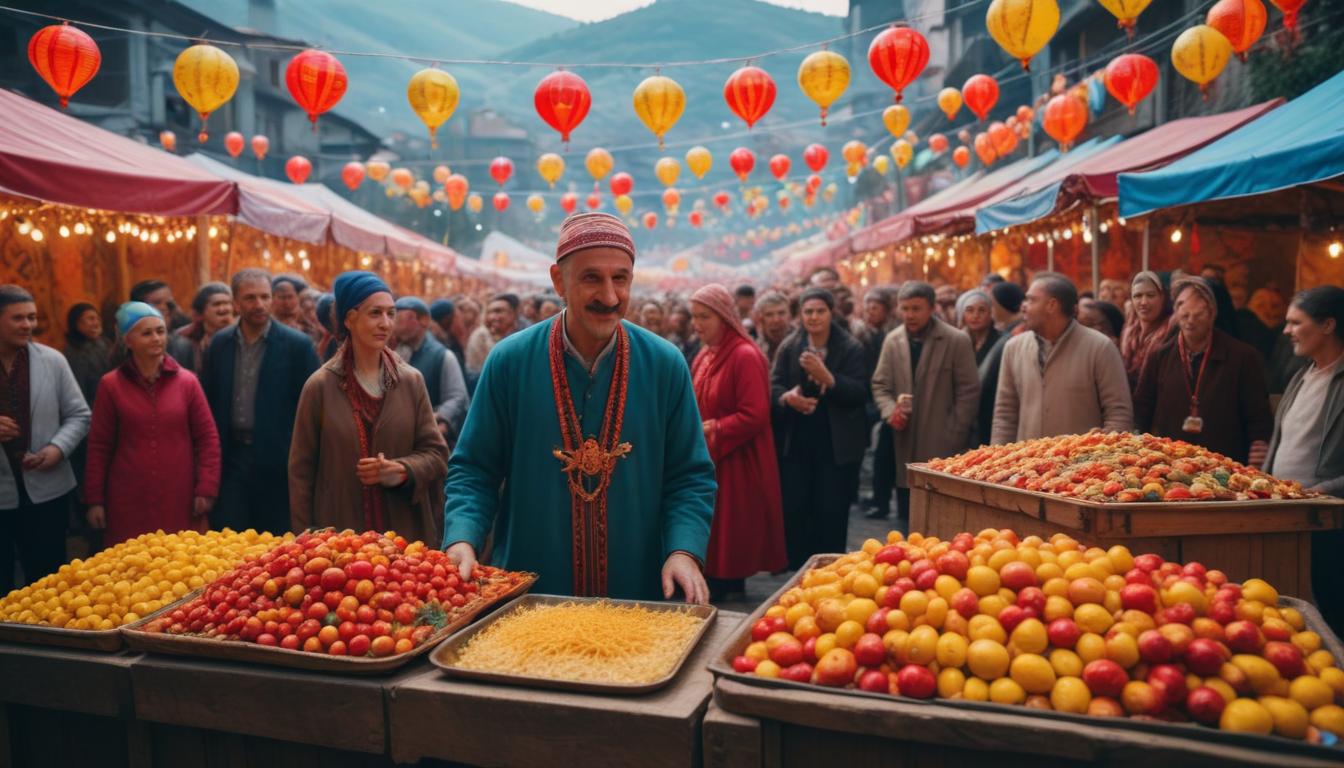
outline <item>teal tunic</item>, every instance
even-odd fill
[[[503,339],[487,358],[459,440],[451,458],[446,486],[444,546],[464,540],[480,551],[492,529],[495,533],[492,564],[540,574],[534,592],[569,595],[573,588],[571,497],[562,467],[551,451],[563,447],[547,353],[551,327],[563,314]],[[661,566],[669,554],[681,550],[704,562],[717,488],[687,365],[675,346],[635,325],[623,323],[630,341],[629,385],[620,441],[631,443],[632,451],[618,462],[608,493],[608,594],[613,598],[662,600]],[[600,434],[616,355],[603,356],[592,376],[573,355],[565,354],[567,378],[585,437]]]

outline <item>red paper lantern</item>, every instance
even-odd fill
[[[688,216],[688,220],[691,225],[696,228],[701,228],[703,221],[703,215],[701,211],[697,210],[693,210]]]
[[[239,157],[244,148],[245,141],[243,136],[240,132],[234,131],[226,134],[224,141],[224,145],[229,155],[235,159]]]
[[[768,73],[758,67],[748,66],[737,69],[726,81],[724,89],[724,98],[731,110],[751,128],[755,123],[769,111],[776,97],[776,85]]]
[[[1267,10],[1261,0],[1220,0],[1209,9],[1206,18],[1206,23],[1226,36],[1240,60],[1246,62],[1247,52],[1261,37],[1267,25]]]
[[[503,186],[513,174],[514,166],[511,160],[506,157],[500,156],[493,159],[489,166],[489,173],[492,178],[498,185]]]
[[[1270,0],[1284,15],[1284,27],[1291,35],[1295,41],[1299,36],[1298,19],[1301,8],[1305,5],[1306,0]]]
[[[574,212],[578,203],[578,195],[573,192],[566,192],[561,196],[560,201],[561,208],[566,214],[570,214]]]
[[[741,181],[745,182],[754,167],[755,159],[754,153],[750,150],[744,147],[740,147],[732,151],[729,159],[730,165]]]
[[[1107,90],[1115,99],[1126,106],[1130,115],[1134,115],[1136,105],[1150,94],[1159,80],[1159,70],[1153,59],[1143,54],[1123,54],[1112,60],[1107,66],[1104,73],[1104,83]]]
[[[343,65],[333,55],[314,49],[307,49],[294,56],[286,68],[286,85],[296,103],[307,113],[315,131],[319,115],[331,109],[340,101],[348,87],[348,79]]]
[[[571,131],[581,123],[588,113],[591,106],[591,94],[585,81],[573,72],[556,71],[543,78],[537,85],[534,96],[535,108],[540,117],[561,135],[562,142],[568,144]]]
[[[652,212],[646,212],[643,217],[643,222],[646,228],[652,230],[657,226],[658,218],[656,213]]]
[[[1088,117],[1088,107],[1083,100],[1069,93],[1054,96],[1046,105],[1043,120],[1043,129],[1066,150],[1082,132],[1086,126]]]
[[[97,45],[88,34],[66,23],[42,28],[29,39],[28,58],[34,69],[58,96],[62,108],[68,107],[69,98],[91,80],[98,71],[101,63],[101,52]]]
[[[811,174],[807,179],[806,188],[809,192],[813,192],[818,189],[819,189],[822,183],[822,179],[819,174]]]
[[[930,136],[928,140],[929,147],[935,154],[940,154],[946,151],[949,146],[949,141],[946,136],[940,133],[935,133]]]
[[[719,208],[725,208],[729,205],[731,198],[729,194],[725,191],[718,191],[713,197],[713,201]]]
[[[959,146],[953,151],[952,158],[955,165],[959,168],[966,168],[970,161],[970,150],[965,146]]]
[[[815,173],[821,172],[827,164],[829,156],[828,150],[821,144],[814,143],[807,146],[803,153],[803,158],[808,167]]]
[[[963,86],[962,91],[964,103],[975,113],[980,121],[984,121],[999,99],[999,86],[995,78],[982,74],[977,74],[969,78]]]
[[[791,167],[791,162],[789,156],[782,154],[777,154],[772,156],[769,162],[769,167],[772,174],[777,179],[782,181],[789,171]]]
[[[930,55],[929,45],[923,35],[910,27],[892,26],[877,35],[870,45],[868,53],[869,62],[873,72],[895,92],[895,102],[901,102],[903,89],[911,84],[921,74],[928,62]]]
[[[510,198],[507,192],[500,191],[500,192],[495,193],[492,199],[492,204],[497,211],[504,212],[509,206],[510,202]]]
[[[303,184],[308,178],[312,169],[312,164],[306,157],[299,155],[295,155],[288,159],[285,165],[285,171],[288,178],[295,184]]]
[[[349,189],[353,191],[358,188],[364,179],[366,172],[363,164],[356,161],[351,161],[344,165],[341,172],[342,180]]]
[[[989,126],[987,133],[994,147],[996,155],[1000,158],[1006,157],[1016,149],[1018,144],[1018,137],[1006,124],[996,121]]]
[[[681,195],[679,191],[674,188],[667,188],[662,194],[662,201],[665,207],[671,209],[678,207],[681,201]]]
[[[602,200],[600,194],[596,192],[593,192],[588,195],[585,202],[589,210],[598,210],[602,204]]]
[[[269,139],[263,135],[254,135],[251,140],[251,147],[255,156],[259,160],[264,160],[269,150]]]
[[[1016,115],[1020,123],[1031,123],[1034,119],[1035,111],[1030,107],[1024,105],[1017,108]]]
[[[975,151],[981,162],[984,166],[988,166],[995,162],[998,158],[991,139],[987,133],[980,133],[975,136],[974,143]]]
[[[627,195],[633,190],[633,178],[627,173],[621,172],[612,176],[610,184],[611,193],[615,196]]]
[[[175,152],[177,144],[176,135],[172,130],[162,130],[159,135],[159,140],[162,148],[169,152]]]

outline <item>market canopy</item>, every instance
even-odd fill
[[[413,259],[419,256],[423,238],[398,227],[352,203],[322,184],[310,183],[292,186],[293,193],[308,202],[326,210],[331,213],[331,238],[337,244],[355,251],[389,256],[400,259]]]
[[[1024,224],[1054,215],[1083,200],[1099,200],[1116,197],[1118,174],[1159,168],[1202,147],[1278,106],[1283,100],[1274,100],[1241,110],[1215,115],[1183,119],[1166,123],[1098,152],[1073,166],[1066,175],[1056,178],[1038,178],[1041,174],[1023,180],[1021,187],[1010,196],[986,204],[976,211],[976,234],[984,234],[997,229]]]
[[[1344,85],[1344,72],[1339,73],[1305,94],[1238,129],[1211,144],[1157,171],[1119,175],[1120,216],[1134,217],[1163,208],[1262,194],[1327,180],[1344,174]]]
[[[323,244],[327,242],[332,216],[331,212],[291,193],[288,184],[252,175],[200,153],[187,156],[187,161],[218,177],[232,181],[238,185],[239,197],[238,220],[254,228],[272,235],[314,244]]]
[[[9,91],[0,88],[0,189],[11,194],[72,206],[129,213],[175,216],[237,213],[238,189],[232,181],[216,176],[180,158],[87,123]]]

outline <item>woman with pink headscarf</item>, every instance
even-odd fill
[[[731,293],[721,285],[711,284],[695,292],[691,298],[692,323],[704,346],[692,361],[692,378],[708,448],[715,465],[718,489],[705,567],[713,601],[744,591],[744,579],[761,571],[774,572],[787,567],[779,476],[771,425],[770,388],[767,360],[750,338],[740,320]]]

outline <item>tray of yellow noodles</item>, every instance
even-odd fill
[[[506,684],[580,691],[637,695],[659,689],[673,680],[714,620],[718,609],[708,606],[525,594],[494,615],[447,638],[430,656],[430,661],[450,676]]]

